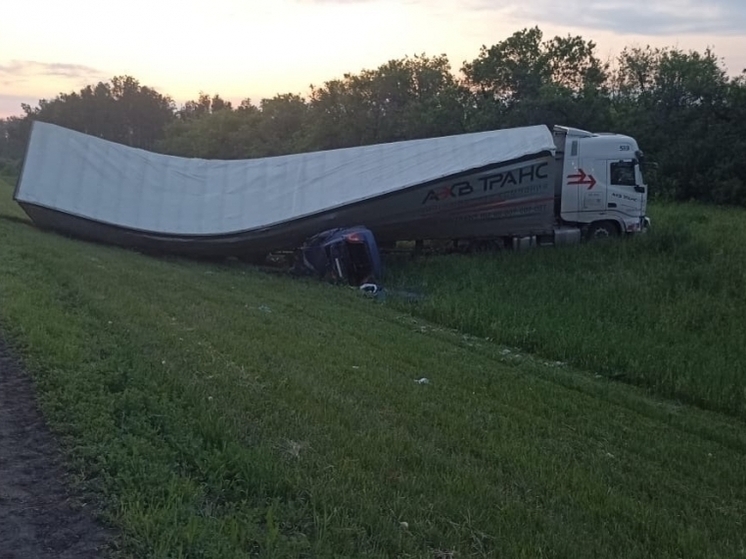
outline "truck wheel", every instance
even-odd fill
[[[595,240],[620,236],[620,231],[619,227],[614,221],[601,221],[592,223],[588,229],[587,234],[587,240]]]

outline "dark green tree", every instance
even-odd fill
[[[222,110],[232,110],[232,105],[230,101],[226,101],[216,94],[211,97],[208,93],[200,92],[198,99],[187,101],[182,108],[177,111],[177,117],[186,120],[196,118]]]
[[[518,31],[505,40],[490,47],[482,46],[478,57],[471,62],[465,63],[462,70],[473,96],[471,107],[469,128],[474,130],[536,124],[563,124],[587,128],[603,128],[608,125],[607,64],[600,61],[595,54],[596,44],[578,36],[556,37],[544,42],[543,34],[538,27]]]
[[[158,141],[163,137],[165,127],[174,117],[174,105],[171,99],[146,86],[142,86],[136,79],[130,76],[116,76],[108,83],[99,82],[96,86],[88,86],[79,91],[67,94],[63,93],[51,100],[41,99],[36,107],[22,105],[27,120],[38,120],[55,124],[113,141],[146,149],[153,149]]]
[[[450,64],[445,55],[430,57],[423,54],[390,61],[374,70],[364,70],[358,74],[346,74],[343,79],[329,81],[320,87],[312,87],[310,107],[311,141],[321,149],[430,137],[459,133],[465,130],[464,106],[468,92],[452,74]]]
[[[0,119],[0,170],[8,174],[17,174],[20,169],[20,162],[24,155],[30,128],[30,121],[22,117],[12,116],[5,119]]]
[[[740,159],[737,149],[739,135],[737,122],[733,117],[743,111],[742,82],[730,80],[720,61],[711,50],[686,52],[676,49],[653,49],[648,47],[623,50],[613,77],[613,117],[615,129],[633,135],[656,159],[659,165],[655,174],[655,189],[663,195],[677,199],[697,199],[715,202],[738,202],[744,197],[743,184],[734,173],[734,162]]]

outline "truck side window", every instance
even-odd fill
[[[612,185],[631,186],[636,186],[635,173],[635,166],[634,162],[629,161],[611,162],[610,176]]]

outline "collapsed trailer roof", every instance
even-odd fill
[[[76,218],[78,225],[68,223],[66,229],[79,227],[82,220],[123,229],[132,234],[179,239],[194,237],[223,237],[265,230],[414,187],[501,163],[514,162],[534,155],[551,153],[554,149],[552,134],[546,126],[536,126],[247,160],[208,160],[168,156],[130,147],[43,122],[34,122],[22,171],[14,197],[38,224],[64,228],[65,216]]]

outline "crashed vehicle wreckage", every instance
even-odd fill
[[[534,126],[246,160],[208,160],[170,156],[133,148],[36,120],[33,124],[14,198],[37,226],[90,240],[152,252],[199,257],[257,259],[273,252],[300,250],[302,257],[293,268],[354,284],[381,275],[377,247],[403,241],[460,239],[496,243],[509,247],[575,243],[583,239],[636,233],[647,228],[647,189],[642,175],[644,158],[633,137],[614,134],[597,134],[565,127]]]
[[[341,283],[358,286],[374,283],[381,280],[382,272],[380,255],[373,233],[364,227],[355,227],[351,228],[341,228],[325,231],[310,238],[296,252],[291,274],[313,276],[334,283]]]

